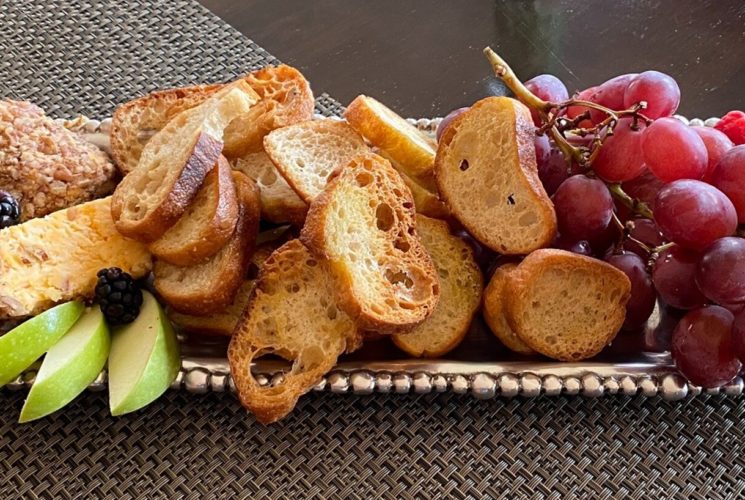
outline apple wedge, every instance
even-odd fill
[[[489,248],[501,254],[523,255],[551,244],[556,235],[557,223],[554,208],[539,179],[534,146],[535,128],[528,108],[516,100],[505,97],[489,97],[479,101],[451,122],[440,139],[435,161],[435,178],[441,196],[451,212],[476,239]]]
[[[109,393],[111,414],[117,416],[138,410],[155,400],[165,392],[176,377],[180,368],[180,355],[178,342],[173,329],[160,305],[150,293],[143,291],[143,302],[140,313],[135,321],[114,331],[112,337],[109,361]]]
[[[80,300],[62,304],[52,308],[23,323],[4,335],[0,337],[0,387],[13,380],[31,365],[67,333],[83,313],[84,305]]]
[[[89,384],[95,380],[104,366],[109,353],[110,341],[109,331],[102,313],[98,306],[88,310],[60,340],[50,348],[46,355],[21,412],[19,422],[23,423],[46,416],[63,407],[84,391]]]

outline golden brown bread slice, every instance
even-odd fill
[[[235,231],[226,245],[210,259],[202,263],[187,267],[175,266],[162,261],[156,261],[154,268],[154,286],[165,303],[175,311],[195,315],[207,315],[222,311],[233,301],[238,290],[243,282],[250,263],[250,257],[254,250],[259,227],[260,213],[260,203],[258,190],[253,181],[238,172],[233,172],[234,181],[240,209],[239,216]]]
[[[231,336],[234,331],[241,316],[247,305],[256,283],[256,279],[265,261],[276,248],[273,244],[264,244],[256,249],[251,258],[251,263],[247,272],[247,277],[241,285],[232,302],[222,311],[206,316],[191,315],[177,312],[169,308],[167,312],[169,319],[182,331],[194,334],[220,336]]]
[[[353,159],[312,203],[300,237],[303,242],[318,258],[327,258],[333,271],[339,282],[341,306],[357,321],[361,329],[390,333],[397,333],[410,330],[427,319],[434,310],[440,294],[440,285],[433,263],[416,232],[414,205],[411,193],[388,161],[377,155],[368,153]]]
[[[483,287],[483,276],[474,258],[472,248],[460,238],[451,234],[449,226],[446,222],[421,215],[416,215],[417,230],[422,242],[430,255],[438,272],[441,289],[440,300],[431,316],[409,333],[393,335],[392,339],[395,345],[410,355],[417,357],[439,357],[454,349],[462,341],[481,302]]]
[[[209,84],[156,91],[128,102],[118,107],[114,112],[110,134],[111,152],[117,166],[123,174],[127,174],[136,167],[145,144],[174,117],[181,112],[200,104],[224,85],[221,84]]]
[[[164,234],[182,216],[221,154],[223,129],[236,117],[246,113],[259,98],[245,81],[241,80],[224,87],[200,105],[182,112],[177,115],[146,144],[136,168],[125,177],[115,190],[112,200],[112,213],[117,229],[124,235],[145,242],[152,242]]]
[[[360,95],[352,101],[344,112],[344,116],[351,126],[364,137],[374,146],[385,152],[386,156],[392,159],[404,173],[430,190],[434,190],[433,168],[437,146],[434,140],[426,135],[390,109],[375,99],[364,95]]]
[[[383,151],[376,148],[373,151],[391,162],[391,164],[397,171],[411,192],[415,203],[415,208],[417,212],[429,217],[438,218],[447,218],[450,214],[445,204],[441,201],[434,185],[429,188],[425,187],[405,173],[403,169]]]
[[[319,380],[321,376],[333,368],[339,355],[358,346],[360,341],[354,321],[337,306],[335,286],[324,261],[313,256],[299,240],[292,240],[275,251],[265,263],[253,294],[230,343],[228,354],[232,377],[242,404],[256,415],[257,419],[264,423],[274,422],[291,412],[301,395],[309,391]],[[291,370],[285,373],[281,382],[261,387],[251,373],[251,365],[258,357],[272,353],[292,362]]]
[[[203,261],[218,252],[232,236],[238,220],[239,210],[230,163],[221,155],[215,166],[207,176],[202,187],[185,213],[162,237],[149,245],[149,249],[158,259],[179,266],[190,266]]]
[[[517,263],[507,263],[496,269],[484,292],[483,317],[494,335],[509,349],[516,353],[528,355],[536,353],[526,344],[521,340],[510,326],[505,316],[504,305],[510,289],[507,285],[509,274],[517,268]]]
[[[138,242],[124,237],[115,230],[111,217],[110,198],[103,198],[55,212],[43,218],[33,219],[21,224],[0,230],[0,319],[23,317],[39,313],[57,303],[82,297],[92,297],[97,279],[96,272],[103,268],[118,267],[137,279],[147,274],[152,266],[152,258],[145,246]]]
[[[630,281],[624,273],[602,261],[562,250],[544,249],[530,253],[508,277],[506,285],[511,292],[506,296],[505,313],[508,322],[517,335],[532,349],[551,358],[564,361],[577,361],[597,355],[615,336],[625,320],[625,307],[630,295]]]
[[[277,224],[289,223],[301,228],[304,223],[308,206],[289,185],[266,153],[262,151],[257,153],[249,153],[235,160],[233,164],[233,168],[243,173],[255,181],[260,191],[261,201],[262,219]]]
[[[276,167],[291,187],[304,201],[310,203],[326,186],[330,177],[340,168],[346,165],[352,158],[369,150],[361,136],[345,122],[328,119],[307,121],[273,130],[264,139],[264,149]]]
[[[534,126],[528,109],[516,100],[505,97],[489,97],[479,101],[449,125],[440,139],[435,165],[435,175],[440,194],[454,215],[476,239],[494,251],[504,254],[524,254],[549,245],[556,236],[556,217],[553,206],[538,177],[534,147]]]
[[[231,159],[262,151],[264,136],[274,129],[312,119],[315,102],[309,83],[297,69],[286,65],[281,65],[274,67],[267,67],[251,73],[244,78],[261,98],[260,103],[247,114],[238,118],[226,129],[224,154]]]

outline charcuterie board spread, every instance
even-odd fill
[[[358,95],[338,120],[314,117],[311,85],[297,69],[285,65],[265,67],[232,82],[160,90],[120,105],[110,121],[53,121],[31,102],[0,101],[0,358],[0,386],[32,385],[19,419],[28,422],[61,409],[88,386],[107,387],[113,416],[142,409],[173,385],[198,391],[235,389],[243,405],[265,424],[285,417],[305,392],[328,387],[337,392],[472,390],[477,396],[658,392],[673,398],[704,389],[737,392],[745,349],[745,244],[739,224],[745,223],[745,113],[734,111],[705,125],[675,117],[682,96],[672,77],[655,71],[623,75],[573,94],[553,75],[540,75],[523,83],[495,52],[485,49],[487,60],[515,97],[489,96],[434,122],[412,123],[373,97]]]

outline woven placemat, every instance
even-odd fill
[[[607,397],[602,399],[556,398],[481,401],[454,395],[352,397],[317,393],[306,396],[288,419],[269,427],[258,425],[229,394],[200,396],[174,391],[137,414],[112,419],[107,410],[105,394],[88,393],[54,416],[26,425],[15,424],[25,394],[0,390],[0,499],[29,498],[371,498],[613,498],[734,498],[744,495],[745,399],[708,396],[672,403],[646,398]],[[0,96],[31,99],[59,118],[83,113],[95,118],[109,115],[117,103],[159,87],[228,79],[276,59],[192,1],[33,1],[0,1]],[[328,115],[341,109],[328,95],[318,99],[318,111]]]

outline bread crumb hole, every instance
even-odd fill
[[[365,187],[370,184],[373,180],[373,176],[370,173],[366,172],[362,172],[356,175],[356,181],[359,187]]]
[[[395,222],[394,213],[392,209],[389,205],[385,203],[381,203],[376,210],[376,222],[378,230],[386,231],[390,230]]]
[[[545,341],[549,344],[554,344],[557,342],[557,338],[554,336],[547,336],[545,339]]]
[[[515,205],[516,203],[514,196],[514,194],[510,194],[507,198],[507,203],[510,205]]]
[[[403,203],[403,207],[407,209],[411,209],[414,208],[414,204],[412,202],[408,202],[408,201]]]
[[[337,317],[338,313],[337,308],[333,305],[327,306],[326,313],[329,320],[335,320]]]
[[[300,158],[297,158],[295,162],[297,167],[303,169],[301,168],[305,168],[306,165],[304,160]]]
[[[459,169],[462,171],[467,171],[470,166],[468,160],[464,159],[460,162]]]
[[[316,260],[312,259],[308,259],[306,262],[306,265],[310,267],[315,267],[318,263]]]
[[[396,241],[394,245],[396,249],[400,250],[403,252],[408,252],[410,249],[410,245],[408,241],[403,238],[399,237]]]
[[[388,281],[393,285],[402,285],[407,288],[413,287],[414,283],[410,276],[406,273],[401,271],[395,272],[389,269],[385,271],[385,276]]]

